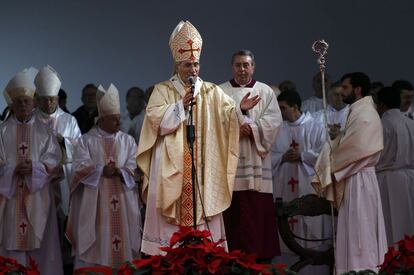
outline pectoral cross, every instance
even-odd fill
[[[293,138],[292,141],[290,145],[290,148],[294,149],[298,149],[299,148],[299,144],[297,143],[296,142]]]
[[[291,192],[295,192],[296,186],[299,182],[295,179],[293,177],[289,180],[288,185],[291,185]]]
[[[182,54],[189,51],[191,52],[190,60],[194,60],[195,58],[193,51],[194,52],[200,52],[200,48],[193,49],[193,42],[190,38],[187,42],[190,46],[190,48],[188,49],[183,49],[181,48],[177,51],[181,54]]]

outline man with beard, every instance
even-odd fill
[[[372,99],[369,95],[370,83],[368,76],[360,72],[348,73],[342,77],[342,93],[345,103],[350,104],[349,113],[345,129],[334,140],[326,142],[315,166],[316,175],[311,183],[318,193],[322,194],[335,205],[338,210],[338,216],[336,244],[336,272],[340,274],[353,270],[357,271],[368,269],[376,270],[378,265],[382,263],[387,246],[381,200],[375,171],[375,167],[383,149],[383,134],[381,122]]]

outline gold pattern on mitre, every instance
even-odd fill
[[[101,85],[98,88],[96,96],[97,101],[97,105],[99,117],[104,117],[104,116],[120,114],[120,106],[119,93],[116,87],[112,84],[111,83],[109,87],[106,91]]]
[[[4,91],[4,96],[6,101],[9,105],[12,104],[13,100],[18,97],[23,95],[25,96],[34,97],[36,86],[35,88],[34,81],[35,77],[39,71],[35,68],[31,67],[25,69],[22,71],[17,73],[8,83]]]
[[[176,27],[170,36],[169,45],[171,49],[173,57],[175,62],[180,62],[188,60],[195,61],[199,61],[202,47],[202,39],[200,34],[194,26],[188,21],[181,21]]]
[[[39,96],[57,96],[61,86],[61,82],[57,73],[51,66],[47,65],[41,69],[37,75],[34,81],[36,88],[36,95]]]

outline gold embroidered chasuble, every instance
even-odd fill
[[[203,82],[199,78],[199,93],[195,96],[196,110],[195,114],[196,142],[195,159],[197,175],[197,181],[200,188],[206,216],[211,217],[221,213],[230,206],[238,160],[239,142],[239,124],[234,101],[230,98],[215,84]],[[159,170],[157,172],[159,179],[156,197],[156,207],[170,224],[182,225],[180,215],[183,187],[184,163],[184,150],[186,142],[186,120],[182,121],[175,131],[164,136],[160,135],[161,122],[167,110],[178,102],[184,95],[184,90],[176,89],[183,86],[176,84],[181,81],[175,75],[169,80],[155,86],[147,108],[140,139],[138,151],[137,163],[144,174],[143,196],[145,201],[150,180],[151,160],[157,142],[162,138]],[[201,207],[197,207],[197,224],[203,224]],[[175,111],[177,117],[181,115],[178,107]]]

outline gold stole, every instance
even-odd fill
[[[119,177],[110,177],[112,178],[103,177],[103,183],[101,187],[105,194],[107,194],[106,201],[109,202],[107,210],[108,211],[110,234],[110,251],[113,264],[119,263],[124,260],[123,246],[124,241],[122,228],[123,224],[122,217],[122,206],[120,198],[123,196],[121,183]],[[115,138],[106,138],[102,138],[102,143],[104,151],[105,163],[108,164],[114,164],[116,167],[117,151],[115,143]]]
[[[17,250],[31,250],[28,240],[34,238],[34,232],[32,227],[28,220],[26,205],[27,198],[29,194],[28,188],[26,184],[25,177],[19,175],[17,176],[16,201],[16,222],[15,226],[16,230],[16,237],[17,245],[16,243]],[[17,143],[16,141],[17,148],[16,146],[17,163],[21,163],[26,161],[30,159],[31,153],[30,144],[31,146],[31,140],[32,124],[18,124],[16,129]]]
[[[189,146],[187,142],[187,127],[184,127],[184,132],[183,130],[184,138],[183,136],[184,141],[183,170],[183,182],[181,195],[180,202],[180,226],[193,226],[194,221],[194,217],[193,210],[194,204],[192,192],[192,161],[191,154]],[[193,151],[194,153],[194,166],[197,167],[197,138],[195,138]],[[196,101],[193,107],[193,124],[197,126],[197,108]],[[197,189],[193,191],[197,193],[196,198],[197,210],[201,206]],[[197,211],[197,215],[196,220],[198,225],[201,218],[198,214],[200,212]],[[197,168],[195,177],[196,179],[196,185],[198,185],[197,174]],[[195,137],[197,132],[195,126]]]

